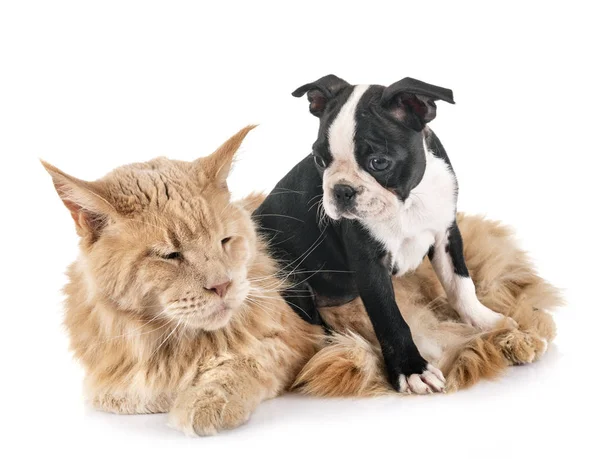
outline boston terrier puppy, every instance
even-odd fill
[[[292,94],[296,97],[308,96],[310,112],[320,119],[320,127],[310,155],[297,164],[278,184],[255,213],[259,229],[269,242],[272,253],[281,263],[281,272],[287,287],[283,296],[295,311],[311,323],[322,323],[317,308],[340,305],[360,296],[380,344],[390,382],[397,391],[422,394],[443,391],[445,382],[443,374],[422,357],[413,340],[410,330],[395,301],[391,275],[400,276],[418,267],[427,254],[451,304],[465,322],[486,331],[510,319],[487,308],[478,299],[463,257],[462,239],[456,221],[457,181],[448,157],[441,143],[427,124],[436,117],[436,100],[454,103],[452,91],[410,78],[405,78],[387,87],[376,85],[352,85],[332,74],[297,88]]]

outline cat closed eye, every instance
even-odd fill
[[[231,241],[232,237],[225,237],[227,238],[223,238],[221,241],[222,246],[228,245],[226,244]]]
[[[182,258],[182,256],[181,252],[172,252],[165,254],[160,254],[161,258],[168,260],[177,260]]]

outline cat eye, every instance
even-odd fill
[[[169,260],[178,260],[182,258],[182,256],[181,252],[170,252],[170,253],[162,255],[160,256],[164,259]]]
[[[326,168],[326,164],[324,159],[322,157],[315,154],[313,154],[314,160],[316,165],[321,168]]]
[[[376,158],[372,158],[369,162],[369,166],[373,171],[380,172],[385,170],[389,168],[391,164],[390,160],[384,157],[374,157]]]
[[[223,238],[221,241],[222,246],[224,246],[233,238],[231,237],[225,237],[227,238]]]

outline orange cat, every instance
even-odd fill
[[[169,412],[169,424],[187,433],[205,435],[242,424],[261,401],[274,397],[293,386],[315,395],[369,395],[391,390],[382,374],[379,352],[362,305],[358,301],[322,313],[340,333],[327,338],[320,328],[307,324],[296,315],[278,294],[284,285],[279,267],[267,254],[265,242],[258,239],[249,213],[261,202],[257,195],[240,202],[231,202],[226,180],[234,154],[252,126],[242,129],[211,155],[190,163],[162,158],[121,167],[94,183],[77,179],[44,162],[58,193],[72,215],[80,241],[80,257],[68,270],[69,282],[66,287],[65,322],[75,355],[85,368],[85,390],[90,403],[98,409],[118,413],[144,413]],[[536,275],[503,227],[477,218],[464,218],[460,223],[465,240],[466,259],[484,304],[516,319],[524,331],[501,329],[483,334],[469,326],[457,322],[427,261],[416,273],[395,281],[397,298],[423,356],[444,370],[450,390],[468,386],[481,378],[494,376],[509,364],[529,362],[540,356],[555,333],[551,317],[542,310],[559,302],[556,292]]]

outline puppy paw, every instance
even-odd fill
[[[203,389],[197,389],[191,394],[187,394],[178,399],[169,414],[169,426],[190,435],[208,436],[213,435],[223,430],[236,427],[246,422],[249,418],[251,413],[244,406],[239,397],[233,396],[218,387],[208,387]]]
[[[478,307],[471,310],[472,312],[462,315],[463,320],[468,324],[483,331],[487,331],[499,328],[509,328],[514,329],[518,328],[517,322],[513,319],[497,312],[493,311],[482,304],[480,302]]]
[[[407,394],[430,394],[436,392],[445,392],[445,385],[446,381],[441,371],[432,365],[428,363],[426,369],[421,373],[414,373],[409,375],[401,374],[399,377],[399,392]]]
[[[511,364],[516,365],[531,363],[539,359],[547,351],[547,340],[540,337],[535,334],[512,329],[511,331],[498,337],[497,344],[506,358]]]

